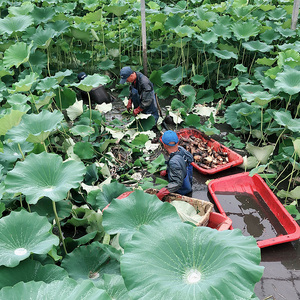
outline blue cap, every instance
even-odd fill
[[[179,140],[177,135],[176,132],[172,131],[173,130],[169,130],[165,132],[162,137],[162,142],[166,145],[171,146],[175,146],[178,142]]]
[[[84,79],[86,77],[87,77],[86,73],[84,72],[80,72],[77,76],[78,80],[80,81]]]
[[[124,84],[129,76],[134,72],[130,67],[126,66],[127,67],[123,67],[120,72],[120,78],[121,76],[120,84]]]

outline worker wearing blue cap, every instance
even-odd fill
[[[131,83],[130,88],[130,93],[127,108],[128,113],[132,108],[133,104],[134,108],[133,112],[135,116],[142,112],[146,114],[151,114],[155,119],[156,123],[159,117],[158,112],[156,99],[153,87],[153,85],[149,79],[145,75],[140,72],[135,72],[128,66],[121,68],[120,75],[121,79],[120,84],[127,82]]]
[[[179,140],[177,134],[173,130],[168,130],[163,134],[162,138],[162,142],[164,147],[169,154],[169,158],[167,162],[167,170],[161,172],[162,177],[168,175],[168,180],[169,182],[167,186],[163,188],[157,193],[157,197],[161,200],[170,193],[177,193],[182,195],[186,195],[192,191],[192,184],[193,168],[191,164],[193,161],[193,155],[178,144]]]

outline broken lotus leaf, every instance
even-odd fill
[[[112,300],[105,291],[101,289],[96,288],[92,282],[88,280],[79,283],[72,279],[67,277],[62,280],[55,280],[48,284],[40,281],[38,282],[31,281],[26,283],[20,282],[12,287],[4,287],[0,292],[0,299],[20,299],[20,295],[22,295],[22,300],[42,299],[53,300],[61,299],[68,300]]]
[[[21,193],[25,195],[27,203],[34,204],[42,197],[47,197],[56,202],[65,199],[70,189],[78,187],[83,179],[85,172],[85,165],[81,162],[71,160],[63,162],[61,156],[51,153],[43,152],[39,154],[31,154],[26,157],[24,161],[18,161],[13,170],[8,172],[5,181],[6,191],[10,193]]]
[[[7,138],[8,138],[17,143],[20,143],[26,141],[34,143],[40,143],[44,141],[50,134],[58,128],[59,124],[63,119],[63,115],[60,111],[56,110],[51,113],[47,110],[43,110],[40,114],[27,114],[23,116],[21,121],[19,125],[14,127],[7,132]]]
[[[196,227],[185,223],[164,219],[153,223],[141,226],[139,230],[134,233],[132,240],[125,245],[124,252],[121,258],[121,271],[126,286],[133,300],[142,299],[150,299],[154,300],[169,299],[209,300],[214,299],[222,300],[235,299],[245,300],[252,299],[255,284],[261,279],[264,267],[259,266],[261,258],[260,250],[254,238],[250,236],[245,237],[239,229],[219,231],[206,227]]]
[[[54,245],[57,246],[59,242],[58,237],[51,233],[51,225],[45,217],[41,217],[36,213],[29,213],[24,210],[17,212],[13,211],[7,216],[0,219],[0,229],[1,233],[0,238],[0,265],[4,265],[8,267],[15,267],[23,260],[29,257],[31,253],[40,254],[46,254],[51,250]]]
[[[83,100],[79,100],[81,101],[77,101],[72,105],[66,109],[68,117],[73,121],[74,120],[83,113]]]

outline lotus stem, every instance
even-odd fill
[[[19,198],[20,204],[20,206],[23,207],[22,199],[22,195],[20,195],[20,200]]]
[[[51,77],[50,68],[50,55],[48,47],[47,49],[47,65],[48,73],[49,77]]]
[[[65,254],[68,254],[66,248],[64,241],[64,240],[61,228],[59,219],[56,208],[56,204],[55,201],[52,201],[52,204],[55,217],[55,220],[58,227],[60,240],[63,246],[63,248],[65,252]]]
[[[290,95],[288,102],[286,106],[285,112],[286,111],[288,110],[289,103],[290,105],[292,95]]]
[[[292,182],[293,174],[295,170],[295,165],[296,161],[295,158],[296,158],[295,156],[292,168],[292,172],[290,174],[290,179],[288,181],[288,185],[287,192],[289,192],[291,183]],[[286,206],[287,200],[287,194],[284,201],[284,202]],[[294,157],[295,154],[296,156],[295,150],[292,157]]]
[[[249,69],[249,77],[250,75],[252,66],[254,62],[256,56],[256,52],[255,52],[254,56]]]
[[[27,203],[28,211],[31,213],[30,205]]]
[[[20,144],[18,142],[18,147],[20,152],[22,156],[22,160],[26,159],[25,158],[25,157],[22,151]]]
[[[91,127],[92,119],[92,113],[91,100],[89,92],[87,92],[88,96],[89,103],[90,117],[90,125]]]
[[[298,104],[295,116],[295,120],[297,118],[300,107],[300,101],[299,104]]]
[[[286,128],[284,128],[284,129],[280,134],[275,144],[274,148],[275,150],[276,146],[284,132],[285,132]]]

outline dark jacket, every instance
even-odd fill
[[[191,189],[192,183],[192,166],[190,165],[193,160],[193,155],[182,147],[180,145],[177,152],[171,153],[169,158],[167,162],[167,169],[169,184],[165,187],[171,192],[176,192],[184,195],[192,191],[192,187]]]
[[[137,77],[136,81],[131,84],[130,89],[130,93],[129,98],[133,100],[134,107],[140,106],[143,110],[143,113],[148,114],[152,114],[156,120],[157,122],[158,117],[158,113],[157,106],[154,89],[153,90],[153,85],[149,79],[144,75],[140,72],[136,72]]]

